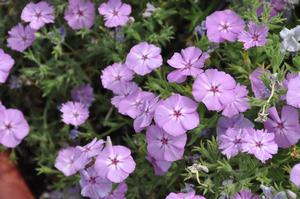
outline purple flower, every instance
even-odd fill
[[[296,186],[300,187],[300,164],[295,164],[290,173],[290,181],[294,183]]]
[[[93,88],[88,84],[84,84],[86,85],[83,85],[73,88],[71,92],[72,100],[77,102],[81,102],[83,104],[87,107],[90,107],[93,101],[94,101],[94,97]]]
[[[128,115],[130,117],[134,119],[138,116],[142,114],[142,107],[144,103],[144,101],[149,101],[153,100],[156,96],[153,93],[149,92],[139,91],[139,90],[134,93],[124,98],[119,104],[119,112],[124,115]]]
[[[257,130],[250,128],[246,128],[248,129],[244,129],[245,133],[243,137],[244,144],[243,142],[242,147],[243,152],[248,152],[246,153],[252,154],[258,159],[265,163],[265,161],[273,157],[271,156],[275,154],[276,154],[278,150],[278,146],[275,141],[274,139],[275,137],[274,133],[268,133],[267,131],[261,130]]]
[[[54,8],[47,3],[43,1],[42,1],[38,3],[33,3],[31,2],[25,6],[23,10],[21,15],[21,19],[26,22],[27,22],[31,23],[29,24],[31,28],[37,30],[43,27],[45,24],[50,23],[54,23]]]
[[[234,79],[230,75],[225,73],[226,72],[219,71],[215,69],[208,69],[203,73],[199,75],[193,85],[193,89],[192,93],[197,102],[203,102],[206,106],[208,110],[220,111],[224,109],[227,105],[234,101],[235,94],[234,90],[236,87],[236,83]]]
[[[69,102],[64,103],[60,109],[60,111],[62,114],[62,121],[66,124],[70,124],[76,126],[76,127],[81,125],[87,120],[89,116],[89,112],[87,107],[86,107],[80,102],[73,102],[69,101]]]
[[[248,25],[249,30],[248,31],[244,30],[240,33],[238,37],[238,41],[243,42],[244,46],[244,49],[248,49],[255,46],[263,46],[266,44],[267,40],[268,28],[264,25],[258,25],[256,24],[252,21],[250,21]]]
[[[187,97],[178,94],[174,94],[161,102],[156,109],[154,117],[156,124],[165,130],[169,135],[176,136],[184,134],[187,131],[196,128],[199,124],[200,120],[197,111],[197,103],[191,99]]]
[[[10,48],[19,52],[22,52],[32,45],[32,44],[35,39],[35,30],[33,29],[29,26],[27,25],[25,28],[22,24],[18,24],[18,25],[14,27],[8,32],[9,34],[9,38],[7,39],[8,45]]]
[[[221,149],[221,153],[225,155],[229,159],[234,156],[235,156],[241,152],[242,150],[243,139],[244,134],[242,129],[239,129],[229,128],[225,133],[218,136],[219,144],[219,148]]]
[[[128,55],[127,56],[125,64],[126,64],[129,69],[133,70],[136,74],[144,76],[145,75],[149,73],[153,70],[161,66],[163,61],[160,52],[161,54],[161,49],[152,44],[150,44],[146,42],[142,42],[132,47]]]
[[[128,188],[126,183],[122,182],[123,183],[120,183],[117,187],[112,193],[102,199],[126,199],[125,195],[127,191]]]
[[[12,57],[4,52],[0,47],[0,83],[5,83],[10,72],[10,71],[15,63],[14,59],[12,59]]]
[[[104,16],[105,24],[106,27],[110,28],[114,27],[123,26],[127,23],[129,19],[129,15],[131,14],[131,6],[122,2],[121,0],[108,0],[108,2],[106,3],[102,3],[98,9],[99,13],[99,14]]]
[[[181,159],[183,155],[184,151],[185,143],[186,145],[187,135],[185,134],[176,136],[176,137],[171,135],[167,133],[162,129],[157,126],[153,125],[149,127],[148,127],[146,132],[147,148],[148,153],[157,160],[174,161]]]
[[[269,71],[264,69],[260,67],[259,67],[256,69],[251,73],[249,78],[251,83],[252,90],[254,93],[255,97],[260,99],[264,99],[270,96],[270,91],[265,85],[261,78],[262,78],[263,74],[265,73],[269,74]]]
[[[107,66],[102,72],[101,79],[103,87],[110,90],[114,91],[114,89],[118,87],[125,82],[131,81],[133,78],[134,73],[130,70],[123,64],[119,63],[114,63],[114,64]]]
[[[114,88],[114,92],[116,95],[111,99],[111,103],[117,108],[119,109],[119,106],[120,102],[128,96],[138,91],[139,89],[138,85],[134,82],[125,82]]]
[[[181,83],[185,81],[188,76],[192,76],[195,77],[199,74],[203,72],[202,68],[204,67],[205,60],[209,58],[209,56],[207,53],[203,53],[199,48],[193,47],[189,47],[182,50],[181,49],[181,53],[177,53],[177,52],[167,61],[169,65],[175,68],[176,68],[176,70],[169,73],[167,78],[169,82],[174,82]]]
[[[283,88],[287,90],[288,89],[288,85],[291,79],[292,80],[294,78],[295,78],[299,75],[298,73],[294,73],[288,72],[286,75],[286,76],[283,82]],[[285,94],[281,96],[281,100],[286,100],[286,94]]]
[[[95,19],[95,5],[89,0],[69,0],[69,5],[64,14],[64,17],[70,27],[75,30],[83,29],[84,28],[89,29],[93,26]]]
[[[131,173],[135,170],[136,165],[131,155],[131,153],[130,149],[120,145],[112,146],[110,141],[108,141],[106,146],[98,155],[96,159],[95,166],[95,168],[100,176],[104,178],[106,178],[112,182],[117,183],[123,182],[129,175]]]
[[[81,178],[80,179],[80,185],[82,189],[81,191],[81,195],[85,197],[95,198],[96,199],[107,196],[110,192],[112,188],[112,183],[108,180],[99,176],[94,167],[90,167],[90,168],[81,171],[80,174]]]
[[[246,118],[241,114],[237,115],[236,115],[230,118],[224,117],[220,117],[217,124],[217,134],[218,136],[224,134],[225,134],[228,129],[232,128],[236,130],[239,130],[245,128],[253,128],[254,126],[254,125],[250,120]]]
[[[275,136],[275,141],[278,145],[279,147],[284,148],[288,148],[293,145],[297,143],[300,138],[300,132],[299,115],[298,110],[290,106],[284,106],[281,111],[281,118],[279,115],[275,107],[270,108],[269,111],[269,116],[268,120],[264,123],[265,129],[266,129],[270,132],[274,132]]]
[[[165,175],[168,171],[172,164],[172,162],[163,160],[158,160],[153,157],[152,157],[149,153],[146,158],[153,166],[154,168],[155,175],[160,176],[161,176]]]
[[[231,117],[245,111],[250,108],[249,103],[248,105],[248,100],[247,96],[248,92],[247,87],[239,84],[238,83],[236,87],[234,90],[234,100],[230,103],[226,105],[222,112],[222,115],[229,117]]]
[[[297,108],[300,108],[300,91],[299,93],[300,87],[300,75],[298,75],[298,76],[290,80],[288,84],[288,88],[287,92],[286,97],[287,104],[293,106]]]
[[[206,18],[206,22],[207,34],[209,41],[218,43],[223,42],[226,40],[232,42],[236,41],[237,38],[239,33],[244,29],[245,24],[238,14],[231,10],[226,10],[222,11],[216,11],[210,15]]]
[[[269,2],[267,6],[271,8],[270,9],[269,18],[271,18],[277,15],[285,8],[286,4],[287,3],[283,0],[271,0],[271,2]],[[264,5],[261,5],[257,10],[257,15],[260,16],[261,16],[264,10]]]
[[[5,109],[5,107],[0,109],[0,143],[7,147],[12,148],[16,147],[29,133],[30,129],[28,124],[22,112],[18,110],[14,109]]]
[[[143,103],[140,108],[140,113],[134,120],[134,127],[136,133],[140,132],[145,128],[149,126],[152,122],[154,115],[154,113],[159,102],[158,103],[159,98],[157,97],[153,98],[150,98],[148,101],[147,99],[143,101]]]
[[[55,163],[55,167],[59,170],[66,176],[70,176],[76,173],[80,170],[84,169],[84,168],[89,161],[86,157],[81,155],[81,151],[78,149],[74,147],[69,147],[59,151],[58,155],[56,158]]]
[[[257,195],[254,195],[250,192],[252,191],[247,190],[243,190],[241,191],[236,193],[234,196],[230,197],[230,199],[259,199],[261,198]]]
[[[205,199],[205,197],[197,195],[194,194],[196,194],[195,191],[190,191],[192,192],[184,193],[173,193],[173,192],[169,194],[166,198],[167,199]]]
[[[82,154],[83,155],[87,157],[87,158],[91,158],[96,156],[100,153],[104,146],[104,142],[105,143],[102,139],[98,140],[96,139],[98,138],[94,138],[91,142],[86,145],[82,147],[83,146],[77,146],[76,148],[80,150]]]
[[[2,103],[0,100],[0,111],[7,109],[6,108]]]

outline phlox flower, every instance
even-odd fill
[[[124,98],[119,104],[119,112],[124,115],[128,115],[130,117],[134,119],[141,115],[143,110],[143,105],[145,101],[149,101],[153,100],[156,96],[152,93],[138,90],[132,94]]]
[[[84,84],[86,85],[81,85],[72,89],[71,93],[72,99],[73,101],[80,102],[86,106],[86,107],[90,107],[93,101],[94,101],[94,97],[93,88],[88,84]]]
[[[166,198],[167,199],[205,199],[205,197],[198,195],[194,195],[196,194],[195,191],[190,191],[192,192],[184,193],[173,193],[173,192],[169,194]]]
[[[86,156],[82,156],[80,150],[74,147],[70,147],[60,150],[56,158],[55,163],[55,168],[56,168],[60,171],[66,176],[70,176],[73,175],[84,168],[89,161],[89,160]]]
[[[252,194],[251,191],[247,190],[241,190],[241,191],[236,193],[234,196],[230,197],[230,199],[259,199],[261,198],[257,195]]]
[[[165,175],[168,171],[172,164],[172,162],[171,161],[159,160],[156,159],[149,154],[148,155],[146,158],[152,165],[154,169],[155,175],[160,176],[161,176]]]
[[[200,119],[197,110],[197,103],[191,99],[187,97],[177,94],[173,94],[173,95],[164,100],[161,101],[155,110],[154,119],[157,125],[161,127],[165,131],[169,134],[173,136],[183,135],[187,131],[195,128],[199,125]]]
[[[149,73],[153,70],[161,66],[163,61],[161,54],[161,49],[158,47],[152,44],[150,44],[146,42],[142,42],[132,47],[129,53],[126,58],[126,62],[125,63],[128,68],[132,70],[137,74],[143,76]]]
[[[162,129],[157,126],[153,125],[147,128],[146,136],[147,146],[147,150],[149,154],[157,160],[174,161],[181,159],[183,155],[184,151],[185,143],[186,145],[187,135],[185,134],[179,135],[175,137],[167,133]]]
[[[115,95],[111,100],[112,105],[119,109],[119,106],[120,102],[128,96],[140,90],[138,86],[135,82],[125,82],[114,88],[114,93]]]
[[[220,117],[217,124],[217,134],[218,136],[224,134],[225,134],[228,129],[232,128],[236,130],[239,130],[245,128],[253,128],[254,126],[254,125],[249,119],[245,118],[243,114],[238,114],[240,115],[236,115],[230,118],[226,117]]]
[[[274,132],[275,136],[275,141],[278,145],[279,147],[284,148],[288,148],[293,145],[297,143],[300,138],[300,132],[299,115],[298,110],[290,106],[284,106],[281,111],[280,117],[275,107],[271,107],[269,110],[269,115],[268,120],[264,123],[265,129],[266,129],[270,132]]]
[[[295,164],[297,165],[294,165],[290,173],[290,181],[294,183],[296,186],[300,187],[300,164]]]
[[[243,30],[245,25],[244,21],[240,18],[240,16],[233,11],[226,9],[228,10],[220,11],[216,11],[210,15],[206,17],[206,22],[207,34],[209,41],[218,43],[223,42],[226,40],[232,42],[236,41],[237,38],[239,33]]]
[[[33,29],[37,30],[41,28],[46,24],[50,23],[54,23],[54,8],[46,2],[44,1],[40,1],[42,2],[35,3],[31,2],[26,5],[23,10],[21,15],[21,19],[26,22],[29,22],[30,27]]]
[[[100,176],[103,178],[106,178],[112,182],[117,183],[123,182],[135,169],[136,164],[133,159],[131,155],[131,150],[126,147],[120,145],[112,146],[111,142],[109,139],[106,143],[106,147],[99,153],[96,159],[95,166],[95,168]]]
[[[193,85],[192,93],[196,101],[204,103],[208,110],[216,111],[220,111],[224,109],[227,105],[234,101],[235,95],[234,89],[236,88],[236,83],[234,79],[230,75],[216,69],[209,69],[199,75],[198,75]]]
[[[30,47],[35,39],[35,34],[36,30],[33,29],[28,25],[24,27],[22,24],[19,24],[15,26],[8,32],[9,36],[7,40],[8,44],[8,47],[16,51],[21,52],[25,51],[28,47]]]
[[[87,158],[91,158],[97,156],[101,151],[104,147],[104,143],[105,143],[102,139],[98,140],[96,139],[98,138],[94,138],[91,142],[84,146],[77,146],[76,148],[80,150],[82,155],[86,156]]]
[[[70,102],[63,103],[61,108],[60,109],[62,120],[65,124],[70,124],[76,126],[76,127],[81,125],[87,120],[89,116],[89,112],[87,107],[83,104],[80,102],[76,102],[68,101]]]
[[[108,66],[102,71],[101,80],[103,87],[110,90],[114,91],[114,89],[119,89],[116,87],[118,87],[125,82],[131,81],[133,78],[134,73],[123,64],[119,63],[115,63],[113,64]]]
[[[293,106],[297,108],[300,108],[300,91],[299,93],[300,87],[300,75],[298,75],[298,76],[290,80],[288,84],[288,88],[287,92],[286,97],[287,104]]]
[[[124,3],[123,4],[121,0],[108,0],[108,2],[104,3],[102,3],[98,9],[100,15],[104,16],[105,24],[106,27],[111,28],[120,26],[124,26],[129,20],[129,16],[131,13],[131,6],[128,4]]]
[[[15,63],[14,59],[9,55],[5,53],[1,48],[0,50],[0,83],[5,83],[10,72],[10,71]]]
[[[84,28],[89,29],[93,26],[95,19],[95,5],[89,0],[69,0],[69,4],[66,10],[65,9],[64,17],[70,27],[75,30],[83,29]]]
[[[245,48],[246,50],[252,47],[259,46],[263,46],[266,44],[267,40],[268,28],[264,25],[263,24],[261,25],[256,24],[252,21],[250,21],[248,25],[249,30],[248,31],[244,30],[241,32],[240,33],[238,37],[238,41],[243,42],[244,46],[244,50]]]
[[[248,100],[247,96],[248,92],[247,87],[239,84],[238,83],[236,87],[234,90],[234,100],[225,106],[222,112],[222,115],[229,117],[231,117],[240,113],[244,112],[250,108],[249,103],[248,105]]]
[[[204,54],[199,48],[193,47],[189,47],[184,49],[183,50],[182,48],[181,53],[174,53],[174,55],[167,61],[169,65],[175,68],[176,70],[169,73],[167,78],[169,82],[174,82],[181,83],[185,81],[188,76],[192,76],[195,77],[199,74],[203,72],[202,68],[204,67],[205,60],[209,58],[208,54],[204,52]]]
[[[221,149],[221,153],[225,155],[229,159],[234,156],[235,156],[241,152],[242,151],[243,137],[244,136],[243,129],[238,129],[230,128],[223,134],[219,136],[218,135],[219,145],[219,149]]]
[[[112,192],[107,196],[103,198],[100,199],[126,199],[126,196],[125,195],[128,189],[127,184],[123,182],[121,183],[117,186],[113,192]]]
[[[82,170],[80,173],[80,181],[81,191],[81,195],[85,197],[88,197],[96,199],[101,198],[107,196],[110,192],[112,188],[112,183],[108,180],[99,176],[94,167],[93,166],[86,169],[87,170]]]
[[[278,146],[275,141],[275,135],[274,133],[270,133],[266,131],[262,130],[257,130],[250,128],[246,128],[248,129],[244,129],[245,134],[244,134],[243,138],[242,151],[247,153],[252,154],[263,163],[265,163],[268,159],[272,158],[272,155],[277,154],[278,148]]]
[[[16,109],[7,109],[3,106],[0,110],[0,143],[5,146],[11,148],[13,148],[20,144],[25,137],[29,134],[30,129],[29,125],[24,116],[22,112]]]

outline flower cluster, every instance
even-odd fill
[[[59,170],[66,176],[70,176],[80,172],[80,183],[82,196],[92,198],[90,199],[109,198],[114,198],[114,195],[124,195],[126,188],[122,183],[135,169],[135,163],[131,155],[131,151],[126,147],[119,145],[113,146],[109,137],[105,143],[103,140],[97,140],[96,138],[86,145],[82,146],[69,147],[61,150],[56,158],[55,167]],[[121,183],[117,189],[112,192],[112,183]]]

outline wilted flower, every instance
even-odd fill
[[[69,133],[69,138],[73,140],[77,138],[79,136],[80,132],[75,128],[76,129],[72,129]]]
[[[157,107],[154,115],[154,119],[157,125],[164,129],[169,135],[176,136],[184,134],[187,131],[195,128],[199,125],[200,119],[197,110],[197,103],[191,99],[187,97],[178,94],[174,94],[166,99],[161,101]]]
[[[24,117],[23,113],[20,111],[16,109],[6,109],[2,107],[0,110],[0,143],[7,147],[12,148],[16,147],[29,133],[30,129],[28,123]]]
[[[86,165],[89,161],[86,156],[81,156],[81,151],[78,149],[74,147],[69,147],[59,151],[58,155],[56,158],[55,163],[55,167],[59,170],[66,176],[70,176],[76,173],[85,167]]]
[[[83,104],[80,102],[72,102],[70,101],[61,105],[63,106],[60,109],[61,114],[62,112],[62,121],[66,124],[70,124],[76,126],[76,127],[81,125],[87,120],[89,116],[89,112],[87,107]]]
[[[265,73],[269,74],[269,71],[264,69],[260,67],[259,67],[253,71],[250,75],[249,79],[250,79],[252,91],[253,91],[256,98],[263,99],[268,98],[270,94],[270,90],[267,88],[262,80],[263,74]]]
[[[21,19],[26,22],[29,22],[30,27],[36,30],[37,30],[43,27],[45,24],[50,23],[54,23],[54,10],[53,6],[51,6],[46,2],[42,1],[38,3],[29,2],[24,8],[21,15]]]
[[[265,0],[265,2],[270,9],[269,18],[271,18],[277,15],[285,8],[286,4],[285,0],[268,0],[271,2],[266,2]],[[257,15],[260,16],[261,16],[264,10],[264,5],[263,5],[259,7],[257,11]]]
[[[258,195],[255,195],[250,192],[252,191],[246,190],[241,190],[241,191],[236,193],[235,195],[230,198],[231,199],[260,199]]]
[[[205,60],[209,58],[208,54],[204,52],[204,54],[199,48],[193,47],[189,47],[182,50],[181,49],[181,53],[177,53],[177,52],[167,61],[169,65],[175,68],[176,68],[176,70],[169,73],[167,78],[169,82],[174,82],[181,83],[185,81],[188,76],[190,76],[195,77],[204,71],[200,68],[204,67]]]
[[[146,5],[146,9],[142,14],[143,17],[145,18],[149,17],[155,12],[157,8],[154,7],[154,5],[148,2]]]
[[[10,48],[19,52],[22,52],[32,45],[32,44],[35,39],[35,32],[37,32],[28,25],[24,27],[22,24],[18,24],[18,25],[14,27],[8,32],[9,34],[9,38],[7,39],[8,45]]]
[[[265,129],[266,129],[270,132],[274,132],[275,136],[275,141],[278,145],[279,147],[283,148],[287,148],[297,143],[300,138],[300,132],[299,115],[298,110],[290,106],[284,106],[281,111],[281,115],[280,117],[275,107],[271,107],[269,110],[269,116],[268,120],[264,123]]]
[[[15,63],[14,59],[8,54],[6,54],[0,47],[0,83],[5,83],[10,72],[10,71]]]
[[[252,21],[250,21],[248,26],[249,30],[248,31],[244,30],[240,33],[237,40],[244,43],[244,49],[248,49],[255,46],[263,46],[266,44],[267,40],[268,28],[264,25],[258,25],[256,24]]]
[[[210,41],[218,43],[223,42],[226,40],[231,42],[236,41],[237,38],[239,33],[244,29],[245,24],[238,14],[231,10],[225,10],[223,11],[216,11],[207,17],[206,20],[207,36]]]
[[[146,158],[153,166],[155,174],[155,175],[160,176],[161,176],[165,175],[168,171],[172,164],[172,162],[171,161],[159,160],[155,159],[155,158],[148,154],[148,156]]]
[[[83,85],[73,88],[71,92],[72,100],[77,102],[81,102],[83,104],[87,107],[90,107],[93,101],[94,101],[94,97],[93,88],[88,84],[84,84],[86,85]]]
[[[175,137],[167,133],[162,129],[157,126],[153,125],[149,127],[148,127],[146,132],[147,148],[148,153],[157,160],[174,161],[181,159],[183,155],[184,151],[185,143],[186,145],[187,136],[186,134],[180,135]]]
[[[205,199],[205,197],[197,195],[194,194],[196,194],[195,191],[191,191],[193,192],[185,193],[173,193],[173,192],[169,194],[166,198],[167,199]]]
[[[82,196],[87,197],[94,198],[96,199],[101,198],[107,196],[110,192],[112,188],[112,183],[108,180],[99,176],[94,167],[90,167],[90,168],[81,171],[80,174],[81,178],[80,179],[81,192]]]
[[[299,25],[294,28],[290,30],[286,28],[283,29],[280,33],[281,38],[283,39],[282,44],[282,49],[289,52],[296,52],[300,50],[300,25]]]
[[[119,63],[114,63],[114,64],[107,66],[103,71],[102,69],[101,81],[104,88],[114,91],[116,88],[117,90],[119,86],[125,82],[131,81],[133,78],[134,73],[123,64]]]
[[[64,14],[64,17],[70,27],[75,30],[83,29],[84,28],[89,29],[94,25],[95,17],[95,5],[89,0],[69,0],[69,4]]]
[[[122,1],[120,0],[108,0],[108,2],[106,3],[102,3],[98,9],[99,13],[99,14],[104,16],[105,24],[105,26],[110,28],[114,27],[123,26],[127,23],[129,19],[129,15],[131,14],[131,6],[128,4],[122,3]]]
[[[263,163],[267,160],[273,157],[272,156],[272,155],[277,154],[278,148],[278,146],[275,141],[275,137],[274,133],[269,132],[262,130],[257,130],[250,128],[246,128],[248,129],[244,129],[245,133],[243,137],[242,151],[247,153],[252,154]]]
[[[193,85],[192,93],[197,102],[203,102],[206,106],[208,110],[212,110],[219,111],[223,110],[228,104],[234,101],[235,94],[234,90],[236,87],[236,83],[234,79],[230,75],[216,69],[209,69],[199,75],[198,75]]]
[[[150,44],[146,42],[142,42],[132,47],[129,53],[126,58],[126,62],[125,63],[128,68],[132,70],[137,74],[143,76],[149,73],[153,70],[161,66],[163,61],[161,54],[161,49],[158,47],[152,44]]]
[[[98,173],[100,177],[106,178],[112,182],[117,183],[123,182],[129,175],[131,173],[135,170],[136,165],[131,155],[131,150],[126,147],[120,145],[112,146],[112,144],[109,138],[108,139],[107,143],[106,141],[106,146],[98,155],[96,159],[95,166],[95,168]]]

